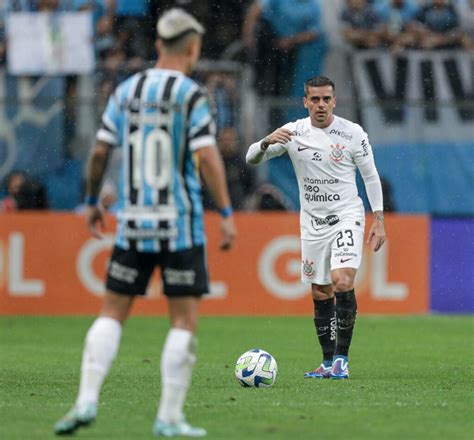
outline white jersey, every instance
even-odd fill
[[[383,210],[382,194],[379,176],[375,168],[373,154],[367,135],[359,125],[340,117],[334,116],[332,123],[326,128],[317,128],[312,125],[309,117],[289,123],[283,126],[295,134],[290,142],[283,144],[271,144],[259,160],[254,159],[259,156],[260,142],[253,144],[247,154],[247,162],[257,163],[288,153],[293,164],[298,183],[301,208],[300,219],[302,239],[314,239],[320,237],[330,230],[333,225],[343,221],[352,222],[363,227],[364,223],[364,208],[356,186],[356,169],[359,168],[365,183],[371,206],[373,211]]]

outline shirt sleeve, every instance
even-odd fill
[[[191,151],[195,151],[203,147],[212,146],[216,146],[216,129],[209,102],[207,95],[204,91],[200,89],[191,97],[189,109],[189,119],[188,138]]]
[[[262,139],[255,143],[250,146],[246,155],[246,161],[248,164],[257,165],[261,163],[276,157],[283,155],[288,149],[289,145],[291,145],[291,141],[285,144],[278,143],[269,145],[269,147],[264,151],[261,150],[260,145],[263,140]],[[291,122],[286,124],[281,128],[285,128],[291,131],[295,131],[295,123]]]
[[[287,150],[285,144],[272,144],[264,151],[261,150],[260,145],[263,140],[262,139],[255,143],[250,146],[246,155],[246,161],[248,164],[257,165],[261,163],[276,157],[283,155]]]
[[[367,195],[372,211],[383,211],[383,196],[380,178],[376,168],[372,148],[368,139],[367,133],[360,129],[360,134],[355,137],[353,155],[354,161],[360,172],[366,189]]]
[[[101,125],[98,131],[96,136],[97,140],[102,141],[110,145],[115,146],[119,145],[120,141],[119,131],[120,123],[120,107],[117,96],[117,90],[109,97],[107,105],[101,119]]]

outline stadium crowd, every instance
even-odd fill
[[[0,3],[0,63],[7,67],[8,63],[6,24],[9,14],[21,12],[66,12],[91,11],[94,30],[94,49],[96,57],[95,89],[94,96],[99,116],[108,97],[118,83],[153,62],[156,18],[165,10],[173,6],[179,6],[193,13],[208,29],[203,48],[204,59],[234,61],[250,66],[253,72],[253,89],[256,95],[295,99],[301,96],[303,83],[307,78],[323,73],[325,59],[333,44],[324,19],[328,7],[337,14],[340,34],[348,50],[380,49],[390,51],[394,56],[406,50],[445,50],[456,49],[474,52],[474,0],[336,0],[329,2],[318,0],[242,0],[236,1],[158,0],[5,0]],[[243,131],[238,117],[242,84],[231,68],[198,70],[196,77],[207,86],[215,105],[219,146],[225,161],[235,209],[260,209],[254,194],[265,193],[264,199],[272,198],[274,202],[266,205],[287,209],[283,195],[274,187],[266,194],[267,183],[247,169],[243,161],[245,145],[239,141]],[[65,144],[73,142],[76,118],[77,76],[68,75],[65,82]],[[5,176],[3,194],[11,198],[6,191],[9,180]],[[295,112],[293,119],[305,116]],[[15,204],[7,203],[10,211]]]

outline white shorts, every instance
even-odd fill
[[[358,269],[361,263],[363,247],[364,232],[363,228],[350,225],[342,226],[334,230],[334,233],[323,239],[317,240],[301,240],[302,263],[301,270],[301,280],[305,283],[311,283],[321,285],[327,285],[332,283],[331,274],[331,270],[339,268],[353,268]]]

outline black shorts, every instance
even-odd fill
[[[166,296],[178,297],[183,296],[200,296],[209,292],[206,259],[204,246],[195,247],[187,250],[175,252],[164,251],[159,253],[141,252],[134,250],[125,250],[115,246],[108,266],[106,288],[114,292],[127,295],[145,295],[149,281],[156,266],[160,266],[163,283],[163,291]]]

